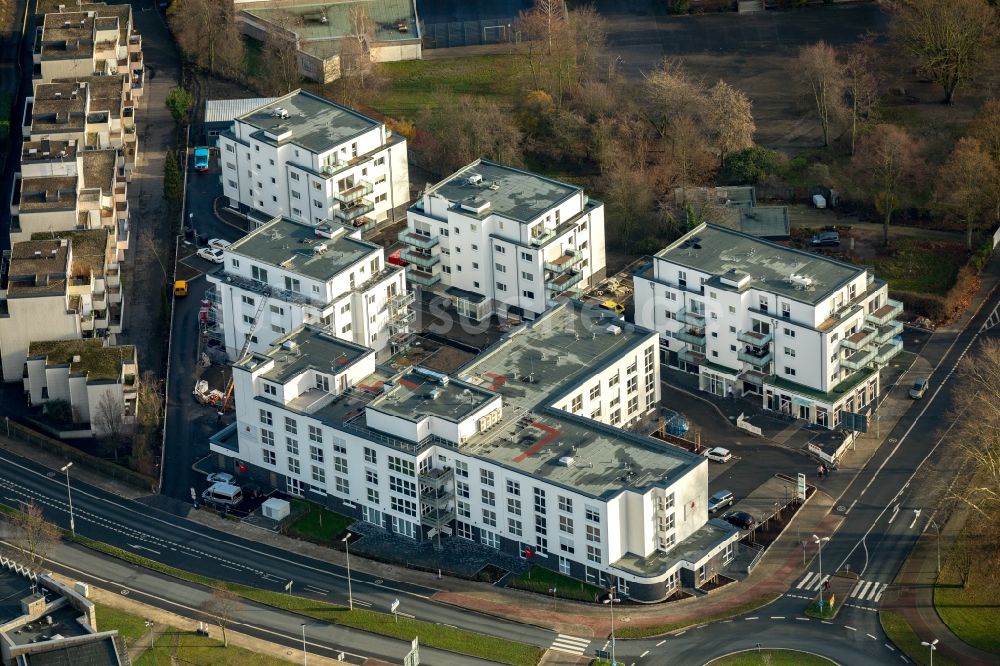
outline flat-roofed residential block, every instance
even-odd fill
[[[901,351],[901,303],[888,298],[886,282],[876,279],[868,270],[817,254],[791,248],[722,227],[704,223],[655,255],[650,264],[635,275],[636,323],[660,332],[662,362],[698,374],[701,389],[723,397],[734,393],[759,396],[762,406],[829,428],[839,427],[842,412],[863,412],[873,404],[879,393],[879,369]]]
[[[219,134],[221,177],[224,193],[233,208],[245,213],[255,211],[267,219],[277,216],[308,223],[338,222],[359,228],[370,228],[391,216],[394,210],[410,202],[406,139],[393,133],[381,122],[302,90],[297,90],[237,117],[231,129]]]
[[[407,245],[400,257],[408,263],[407,276],[411,283],[430,288],[452,301],[459,313],[478,321],[494,313],[533,319],[545,311],[558,298],[572,296],[597,283],[605,274],[604,204],[588,197],[582,188],[511,167],[479,159],[426,190],[407,212],[407,227],[398,239]]]
[[[248,465],[251,476],[295,495],[305,496],[412,540],[449,536],[470,540],[513,556],[533,550],[533,562],[598,585],[616,585],[623,594],[650,601],[665,598],[680,585],[698,586],[731,561],[738,532],[719,522],[709,522],[707,510],[708,460],[631,431],[658,412],[659,363],[657,333],[622,322],[612,313],[570,301],[553,308],[535,322],[518,329],[450,376],[418,366],[398,371],[375,364],[375,352],[307,325],[276,340],[267,352],[249,354],[234,365],[237,422],[213,436],[210,447],[221,459]]]
[[[371,347],[383,358],[409,337],[409,323],[414,315],[409,307],[414,296],[406,291],[403,268],[385,263],[383,247],[361,240],[358,229],[337,223],[315,225],[282,218],[276,218],[223,249],[223,264],[207,277],[213,287],[209,295],[215,310],[210,334],[223,343],[230,359],[237,360],[249,336],[249,351],[264,352],[277,339],[303,324],[321,326],[338,337]]]

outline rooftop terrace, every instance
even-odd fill
[[[572,196],[580,193],[580,188],[528,172],[484,160],[476,160],[427,190],[427,194],[441,196],[456,205],[464,203],[474,205],[478,210],[488,203],[480,217],[496,214],[521,222],[530,222]],[[469,179],[477,175],[478,184],[472,184]],[[476,213],[465,211],[467,215],[476,216]]]
[[[813,305],[818,304],[865,270],[824,256],[791,248],[730,229],[704,223],[655,255],[676,264],[719,277],[731,270],[751,276],[750,287],[779,294],[788,298]],[[810,279],[812,284],[804,289],[789,281],[793,274]]]
[[[44,139],[36,141],[26,141],[22,143],[22,162],[61,161],[74,161],[77,154],[77,146],[75,141],[65,141]]]
[[[104,276],[107,267],[113,260],[111,241],[111,232],[109,228],[82,230],[69,230],[53,232],[39,232],[32,234],[32,241],[40,241],[50,239],[66,239],[70,241],[72,250],[72,263],[69,274],[75,278],[88,280],[92,277],[100,278]]]
[[[16,243],[12,246],[8,275],[8,295],[12,297],[49,295],[54,294],[63,294],[66,288],[67,262],[70,248],[56,240],[33,240]]]
[[[324,152],[382,123],[311,93],[297,90],[241,116],[237,119],[265,132],[279,136],[287,130],[291,137],[273,142],[278,143],[291,142],[313,152]],[[275,109],[287,111],[287,118],[276,115]],[[262,135],[258,135],[259,140],[270,140]]]
[[[338,40],[351,32],[351,9],[361,6],[367,9],[376,26],[374,38],[376,42],[386,42],[419,39],[413,2],[407,0],[369,0],[365,2],[344,2],[320,4],[305,4],[280,8],[255,8],[245,11],[264,20],[282,25],[290,25],[303,42]]]
[[[281,218],[277,218],[271,222],[257,229],[228,247],[225,252],[240,255],[324,282],[333,278],[363,259],[378,252],[378,246],[347,236],[339,225],[334,227],[336,233],[342,234],[334,239],[316,236],[316,227]],[[325,245],[326,250],[321,253],[315,252],[319,245]],[[364,281],[359,274],[358,284]]]
[[[68,365],[70,375],[85,374],[89,381],[114,381],[120,378],[125,364],[134,364],[136,356],[135,347],[130,345],[104,347],[101,339],[92,339],[62,340],[31,342],[28,349],[28,358],[45,358],[46,366],[57,366]]]

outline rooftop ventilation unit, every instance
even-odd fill
[[[326,253],[329,249],[327,243],[316,243],[312,249],[314,255],[321,255]]]
[[[445,374],[421,367],[413,368],[415,373],[427,379],[438,383],[442,386],[446,386],[449,384],[450,378]]]
[[[560,457],[558,461],[559,465],[566,467],[572,467],[575,461],[574,457],[570,456],[564,456]]]
[[[276,118],[287,119],[289,116],[288,111],[281,107],[277,107],[271,110],[271,116]]]
[[[788,279],[791,284],[801,289],[805,289],[811,287],[813,283],[813,279],[803,275],[797,274],[791,274]]]
[[[482,183],[483,179],[481,175],[477,173],[471,173],[467,178],[467,183],[470,185],[479,185]]]
[[[622,334],[623,330],[620,326],[614,325],[609,325],[605,330],[611,335],[616,336]]]

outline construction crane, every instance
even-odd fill
[[[249,331],[246,334],[245,341],[236,360],[237,363],[248,353],[251,343],[253,334],[258,324],[269,297],[269,293],[264,293],[261,298],[259,306],[251,323]],[[224,399],[222,403],[220,411],[224,413],[230,408],[234,390],[234,375],[232,372],[227,385]]]

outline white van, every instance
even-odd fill
[[[202,493],[202,499],[207,503],[211,503],[224,506],[234,507],[240,504],[243,498],[241,487],[221,482],[216,482]]]

